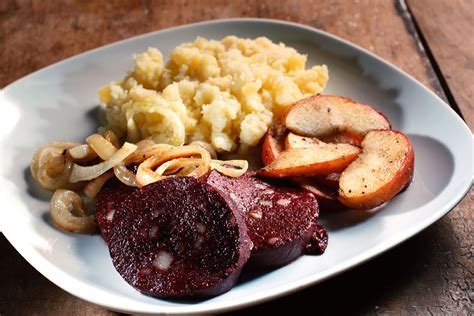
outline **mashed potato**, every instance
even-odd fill
[[[150,48],[145,52],[135,56],[135,66],[124,79],[112,83],[100,89],[99,94],[101,102],[105,105],[109,127],[115,132],[133,142],[146,138],[152,138],[156,141],[179,145],[198,140],[208,142],[219,152],[232,152],[239,148],[243,150],[258,144],[273,119],[279,116],[294,102],[306,96],[319,93],[325,88],[328,78],[328,68],[323,65],[305,69],[306,56],[283,44],[276,44],[263,37],[253,40],[228,36],[220,41],[198,38],[193,42],[180,45],[172,51],[169,61],[165,66],[161,52],[154,48]]]

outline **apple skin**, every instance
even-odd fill
[[[390,122],[384,114],[376,110],[371,106],[345,97],[332,95],[314,95],[297,101],[292,107],[290,107],[282,117],[283,124],[291,131],[302,136],[313,137],[317,137],[322,140],[326,137],[331,137],[336,134],[349,132],[345,136],[359,141],[371,130],[390,130],[391,126]],[[361,115],[354,115],[360,112]]]
[[[313,178],[294,178],[293,181],[294,182],[303,189],[312,193],[316,198],[321,212],[333,211],[340,210],[347,208],[338,200],[337,191],[330,188],[326,188],[322,186]]]
[[[360,153],[360,149],[354,146],[346,144],[325,144],[322,146],[303,148],[298,148],[286,150],[280,153],[277,159],[270,164],[257,171],[260,176],[272,178],[283,178],[307,176],[325,175],[331,173],[338,173],[343,171],[353,160],[357,158]],[[337,155],[331,155],[327,158],[320,158],[328,153],[337,152]],[[323,148],[329,148],[328,150]]]
[[[325,137],[321,137],[320,140],[327,143],[344,143],[349,144],[360,147],[364,137],[361,136],[355,133],[353,133],[349,131],[341,131],[334,134]]]
[[[338,191],[339,187],[339,185],[340,173],[331,173],[329,174],[315,177],[315,181],[328,188]]]
[[[322,143],[319,139],[315,138],[302,136],[289,132],[285,139],[284,143],[285,149],[303,148],[314,147],[320,146]]]
[[[374,208],[388,201],[411,184],[413,178],[415,157],[414,151],[411,143],[406,135],[398,131],[373,131],[372,133],[377,132],[392,133],[400,135],[406,140],[406,152],[399,168],[392,177],[376,190],[353,196],[349,196],[344,192],[348,190],[344,186],[345,177],[347,176],[347,173],[343,172],[340,179],[339,200],[341,203],[350,208],[365,210]],[[364,150],[364,141],[362,144]]]
[[[265,135],[264,138],[261,149],[261,159],[264,166],[271,164],[279,155],[285,148],[284,144],[284,140],[287,132],[284,126],[280,124],[276,124],[271,126],[270,126]]]

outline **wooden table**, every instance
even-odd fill
[[[0,88],[29,73],[59,60],[102,45],[143,33],[181,24],[219,18],[242,17],[259,17],[280,19],[303,23],[330,32],[366,48],[396,65],[422,82],[462,114],[472,130],[474,126],[473,110],[474,48],[474,2],[470,0],[445,1],[441,0],[375,1],[352,0],[290,1],[286,0],[258,1],[233,0],[229,1],[81,1],[1,0],[0,5]],[[263,313],[289,306],[313,309],[320,314],[472,314],[473,284],[473,245],[472,232],[474,191],[472,189],[461,203],[448,215],[419,234],[392,250],[369,262],[342,275],[289,296],[245,310]],[[76,298],[55,286],[31,267],[1,235],[0,240],[0,315],[115,314],[102,308]]]

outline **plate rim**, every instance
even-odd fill
[[[181,306],[142,306],[138,309],[124,301],[120,304],[111,304],[103,297],[114,296],[105,290],[78,279],[74,279],[68,274],[60,270],[52,263],[38,253],[30,250],[26,243],[11,240],[14,235],[7,236],[4,226],[1,230],[8,241],[36,270],[60,288],[77,297],[112,310],[131,313],[147,313],[192,314],[206,312],[224,312],[268,301],[303,289],[354,268],[382,254],[417,234],[447,214],[461,201],[471,188],[473,180],[471,176],[470,185],[462,183],[464,190],[460,191],[449,199],[449,203],[445,204],[438,212],[432,214],[430,218],[416,225],[412,225],[409,229],[359,255],[355,256],[341,264],[337,264],[319,274],[316,279],[313,275],[261,292],[256,296],[249,298],[239,298],[229,302],[223,302],[200,304],[193,304]],[[276,19],[250,18],[230,18],[209,20],[186,24],[160,29],[131,37],[95,48],[69,57],[37,70],[9,84],[0,90],[0,97],[13,87],[19,82],[29,78],[39,72],[51,69],[78,57],[83,57],[105,48],[161,33],[199,26],[226,23],[266,23],[293,27],[317,33],[348,46],[351,48],[375,59],[409,80],[438,100],[454,114],[455,119],[460,123],[466,131],[472,134],[468,126],[461,118],[446,102],[416,79],[394,65],[371,52],[347,40],[319,29],[303,24]],[[82,289],[92,290],[99,295],[83,295]],[[70,284],[67,290],[62,284]],[[432,201],[425,204],[429,205]]]

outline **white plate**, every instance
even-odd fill
[[[466,125],[444,102],[415,80],[393,66],[364,50],[336,37],[309,27],[280,21],[251,19],[213,21],[183,26],[143,35],[87,52],[43,69],[15,82],[2,91],[0,99],[0,144],[1,152],[0,175],[2,210],[2,230],[6,237],[28,262],[54,283],[76,296],[114,310],[135,313],[186,313],[223,311],[261,302],[324,280],[368,260],[407,239],[431,224],[451,210],[467,191],[472,182],[472,135]],[[48,198],[30,183],[28,168],[31,156],[39,145],[53,140],[64,139],[80,141],[94,130],[96,124],[92,114],[98,103],[97,88],[120,77],[132,66],[132,55],[151,46],[157,47],[167,56],[175,45],[192,40],[197,36],[218,39],[230,34],[245,37],[267,36],[274,41],[281,41],[308,55],[309,64],[328,64],[331,78],[326,93],[343,95],[374,105],[388,115],[394,127],[407,133],[415,147],[416,161],[414,183],[406,192],[398,196],[378,212],[349,211],[321,219],[329,230],[330,241],[326,253],[321,256],[304,256],[289,265],[254,278],[247,278],[227,293],[217,297],[193,303],[155,299],[141,294],[128,285],[114,269],[106,247],[100,236],[86,236],[64,233],[52,227],[48,218]]]

